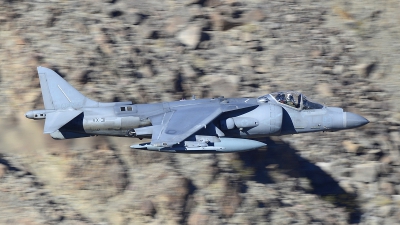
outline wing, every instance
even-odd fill
[[[199,105],[187,107],[177,108],[158,116],[151,118],[153,120],[158,120],[162,117],[160,124],[154,126],[153,131],[151,143],[155,146],[165,147],[169,147],[180,142],[184,140],[205,126],[222,113],[221,107],[217,104],[211,104],[206,106],[204,105]]]
[[[153,128],[151,144],[154,146],[163,147],[170,147],[175,144],[180,143],[196,132],[205,127],[222,113],[224,112],[253,107],[258,107],[254,104],[244,103],[227,104],[216,101],[212,103],[193,105],[188,106],[176,107],[169,111],[164,113],[150,118],[153,124]]]

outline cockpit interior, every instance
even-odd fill
[[[315,102],[310,101],[307,97],[299,92],[293,91],[285,91],[283,92],[276,92],[259,97],[258,100],[260,102],[266,102],[271,100],[275,100],[279,103],[295,108],[299,110],[322,109],[324,107],[323,105]]]

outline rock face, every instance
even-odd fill
[[[205,0],[175,1],[137,0],[73,1],[54,3],[38,1],[0,1],[0,128],[0,224],[258,224],[319,223],[323,224],[372,223],[399,224],[400,178],[400,103],[400,76],[400,47],[398,5],[394,0],[384,4],[370,0],[347,3],[337,0],[329,1],[267,1]],[[99,101],[119,101],[130,100],[136,103],[179,100],[194,95],[198,98],[225,96],[258,96],[281,90],[298,90],[313,100],[360,114],[372,122],[368,125],[358,129],[333,133],[316,133],[263,139],[269,146],[265,148],[240,154],[213,155],[180,155],[132,150],[128,146],[139,140],[100,137],[57,142],[42,133],[42,124],[24,119],[24,111],[43,107],[36,66],[46,66],[55,70],[85,95]]]
[[[177,39],[183,44],[187,46],[192,49],[195,49],[199,43],[201,38],[201,27],[196,26],[192,26],[182,31],[177,35]]]
[[[359,164],[355,166],[353,173],[353,178],[355,181],[371,183],[375,181],[376,181],[380,171],[381,164],[373,162],[374,163]]]

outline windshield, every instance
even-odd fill
[[[322,109],[323,107],[323,105],[318,103],[313,102],[308,100],[306,96],[303,96],[303,109],[307,110],[308,109]]]
[[[293,91],[285,91],[283,92],[276,92],[269,94],[271,95],[280,103],[296,108],[300,109],[300,108],[305,110],[314,109],[322,109],[324,105],[310,101],[307,97],[303,95],[299,92]],[[266,96],[262,96],[258,98],[260,99],[266,98]]]

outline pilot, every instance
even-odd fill
[[[281,93],[279,93],[276,97],[276,99],[278,102],[286,104],[286,102],[285,95]]]
[[[290,93],[289,92],[286,96],[286,102],[287,102],[286,104],[293,107],[296,107],[296,105],[293,95]]]

